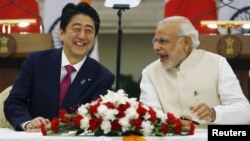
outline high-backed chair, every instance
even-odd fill
[[[7,120],[6,120],[3,110],[3,105],[5,100],[8,96],[10,92],[10,91],[12,88],[12,86],[9,86],[9,87],[5,89],[5,90],[0,93],[0,128],[11,128],[11,126]]]
[[[24,27],[14,26],[12,25],[10,29],[11,30],[10,33],[19,33],[23,32],[30,33],[40,33],[40,25],[42,25],[40,16],[39,11],[39,6],[37,0],[0,0],[1,5],[0,10],[0,20],[12,20],[17,19],[15,20],[26,19],[35,19],[37,23],[33,24],[29,25],[30,26]],[[0,33],[4,33],[2,29],[4,29],[2,24],[0,24]],[[5,29],[6,31],[9,30],[7,27]],[[5,25],[8,26],[8,24]]]

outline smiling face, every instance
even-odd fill
[[[155,31],[155,35],[153,41],[153,49],[158,56],[159,56],[160,60],[165,68],[168,69],[175,67],[178,67],[183,60],[187,57],[191,50],[190,43],[190,37],[184,36],[178,36],[178,30],[179,28],[177,24],[173,23],[163,23],[159,25],[158,25]]]
[[[60,38],[63,42],[64,46],[64,52],[69,61],[73,64],[77,63],[83,59],[88,53],[91,48],[93,47],[95,38],[95,30],[94,21],[89,16],[82,14],[78,14],[74,16],[73,16],[67,26],[64,32],[61,28],[60,31]]]

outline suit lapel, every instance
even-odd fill
[[[87,57],[84,63],[77,74],[74,80],[69,88],[62,105],[64,107],[66,107],[77,104],[76,103],[77,99],[81,97],[81,99],[87,99],[87,97],[91,94],[89,93],[85,93],[85,92],[94,79],[94,78],[96,71],[95,67],[92,62],[92,60],[88,57]],[[83,103],[78,103],[81,104]]]

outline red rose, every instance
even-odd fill
[[[45,124],[41,124],[40,129],[41,127],[41,131],[44,137],[45,136],[47,135],[47,132]]]
[[[180,119],[176,119],[176,121],[175,125],[176,123],[175,127],[175,131],[178,133],[180,133],[182,131],[183,127],[183,125]]]
[[[130,124],[135,127],[135,128],[137,131],[141,129],[141,125],[142,121],[138,118],[136,119],[134,119],[130,120]]]
[[[61,122],[64,123],[68,123],[69,121],[69,120],[66,116],[67,113],[65,109],[61,109],[59,112],[59,117]]]
[[[52,118],[51,125],[51,130],[54,132],[59,132],[59,119],[58,118],[54,118],[53,120]]]
[[[195,130],[195,127],[193,123],[192,122],[189,126],[190,128],[188,134],[189,135],[193,135]]]
[[[156,112],[150,107],[148,112],[150,116],[149,120],[154,123],[157,119],[156,114]]]
[[[117,131],[121,131],[122,129],[121,125],[119,124],[118,119],[115,119],[115,120],[111,122],[111,130],[112,132]]]
[[[118,109],[118,113],[117,117],[120,118],[124,117],[125,115],[125,111],[124,111],[120,109]]]
[[[174,114],[168,112],[167,115],[168,119],[168,123],[171,125],[176,123],[176,116],[175,118]]]
[[[118,116],[117,114],[118,118],[121,118],[125,116],[125,112],[127,108],[128,109],[130,106],[130,105],[127,101],[126,104],[121,104],[119,105],[117,111],[118,109]]]
[[[183,125],[180,119],[175,117],[175,115],[171,113],[162,113],[162,111],[156,111],[153,107],[149,107],[145,105],[141,102],[136,101],[127,99],[127,95],[119,95],[116,100],[116,96],[114,96],[112,92],[111,95],[112,96],[104,97],[106,102],[102,101],[102,97],[86,105],[80,106],[75,113],[69,113],[64,109],[59,110],[59,117],[52,119],[50,125],[43,124],[40,126],[42,135],[60,135],[72,131],[76,131],[76,135],[80,135],[86,130],[93,132],[96,135],[116,135],[121,136],[129,134],[143,134],[150,131],[142,128],[142,122],[146,121],[145,128],[150,125],[153,128],[148,135],[159,136],[163,136],[167,134],[172,135],[186,135],[186,133],[193,136],[195,128],[194,124]],[[103,115],[102,113],[98,113],[98,107],[105,105],[109,109],[113,111],[110,116]],[[123,120],[129,120],[129,129],[126,124],[124,127],[119,123],[121,118],[125,118],[123,117],[127,117]],[[109,120],[111,127],[111,131],[107,124],[103,129],[101,126],[103,120]],[[86,116],[90,118],[85,119],[90,121],[84,121],[84,125],[80,125],[82,124],[81,120]],[[165,114],[163,119],[157,117],[158,114],[161,115]],[[125,132],[123,132],[123,129],[127,128]],[[121,99],[121,96],[124,96],[124,99]],[[114,104],[112,101],[118,101]],[[87,126],[86,128],[86,122],[89,122]],[[118,113],[115,111],[118,110]],[[126,111],[129,109],[130,111]],[[127,112],[129,112],[127,116]]]
[[[113,103],[109,102],[105,103],[105,105],[110,109],[114,109],[115,107]]]
[[[143,107],[141,102],[140,101],[137,109],[138,110],[136,110],[140,117],[143,117],[147,112],[147,110]]]
[[[93,132],[95,132],[96,131],[99,126],[100,128],[100,126],[102,122],[102,120],[98,118],[92,118],[91,120],[90,118],[89,125],[89,129]]]
[[[167,134],[168,132],[168,124],[164,123],[162,123],[159,129],[159,132],[163,133],[163,135]]]
[[[96,112],[97,114],[97,108],[99,107],[99,103],[95,105],[91,105],[89,109],[89,113],[93,116],[95,115]]]
[[[82,119],[84,118],[80,115],[76,115],[76,117],[75,115],[73,121],[74,119],[74,128],[80,128],[80,123],[81,119]]]

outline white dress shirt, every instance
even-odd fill
[[[71,82],[73,82],[73,81],[80,69],[86,59],[86,56],[84,59],[77,63],[73,65],[71,64],[70,63],[65,54],[63,50],[62,53],[62,57],[61,68],[61,72],[60,81],[62,80],[67,73],[65,66],[67,65],[71,65],[77,70],[73,72],[71,74]]]

